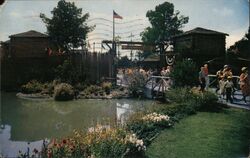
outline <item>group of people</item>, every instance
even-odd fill
[[[233,103],[233,99],[232,97],[236,89],[235,85],[232,79],[233,79],[233,75],[232,70],[229,65],[224,65],[224,67],[218,71],[217,71],[216,75],[217,79],[217,86],[216,93],[219,93],[221,97],[224,97],[226,94],[226,99],[227,103],[229,100],[232,104]],[[242,98],[245,103],[247,103],[246,98],[248,96],[250,96],[250,78],[249,76],[247,67],[243,67],[241,70],[241,74],[239,77],[239,83],[238,83],[242,92],[243,98]],[[200,87],[200,91],[204,92],[203,91],[208,89],[210,82],[209,83],[208,69],[208,65],[206,64],[200,68],[199,77]]]
[[[160,75],[165,77],[169,77],[170,74],[172,70],[172,67],[170,66],[165,66],[167,67],[163,67],[160,72],[156,68],[154,69],[149,68],[148,70],[141,68],[143,67],[139,68],[132,68],[120,69],[119,68],[118,73],[121,74],[128,76],[136,72],[137,72],[144,75],[147,79],[148,78],[152,76],[158,76]]]
[[[236,89],[234,84],[232,80],[233,76],[233,74],[231,68],[227,65],[226,65],[223,67],[224,68],[216,72],[218,86],[216,90],[217,93],[219,90],[219,94],[222,96],[226,95],[226,101],[230,101],[231,103],[233,102],[233,98],[232,97],[235,90]],[[239,77],[239,83],[238,83],[242,92],[243,98],[242,98],[245,103],[247,103],[246,98],[248,96],[250,96],[250,81],[247,67],[242,67],[241,71],[241,75]]]
[[[220,91],[219,92],[219,93],[222,97],[223,96],[226,94],[226,100],[231,102],[232,104],[233,100],[231,96],[235,89],[234,84],[232,80],[233,75],[232,70],[228,65],[224,65],[223,69],[219,69],[221,70],[217,71],[216,75],[217,79],[217,87],[216,92]]]
[[[172,70],[172,67],[168,65],[165,69],[165,67],[163,67],[160,73],[161,76],[169,77],[170,74]]]

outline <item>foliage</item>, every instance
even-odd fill
[[[95,85],[91,85],[87,87],[84,91],[85,92],[88,94],[96,94],[97,96],[98,92],[101,92],[102,90],[103,89],[99,86]]]
[[[76,83],[79,79],[80,78],[80,74],[70,60],[64,60],[63,64],[56,67],[58,68],[55,69],[55,73],[58,79],[59,79],[63,82],[71,83],[72,84]]]
[[[138,137],[144,141],[146,145],[149,145],[152,140],[158,135],[161,130],[171,126],[173,125],[172,121],[168,115],[163,115],[158,113],[152,112],[154,113],[151,113],[144,115],[140,113],[136,113],[131,117],[130,118],[127,124],[127,129],[133,131]]]
[[[158,42],[162,42],[169,41],[169,38],[174,35],[178,34],[182,32],[182,30],[180,30],[183,26],[185,24],[188,22],[189,18],[182,15],[178,15],[181,13],[178,10],[174,12],[174,7],[173,3],[165,2],[155,7],[155,10],[150,10],[146,13],[146,17],[148,17],[150,24],[151,22],[152,27],[147,27],[144,32],[141,33],[143,43],[144,42],[153,43]]]
[[[38,93],[42,91],[43,89],[43,85],[39,82],[36,80],[32,80],[26,84],[21,86],[21,92],[24,93],[29,94],[34,93]]]
[[[87,88],[87,85],[84,83],[78,83],[74,85],[74,88],[79,91],[82,91]]]
[[[110,128],[103,126],[97,125],[96,127],[90,128],[88,132],[74,131],[74,134],[68,138],[57,141],[56,140],[52,140],[48,147],[44,149],[47,153],[47,157],[73,157],[78,158],[85,157],[108,158],[108,157],[117,158],[125,157],[136,153],[140,155],[144,153],[145,147],[142,140],[139,140],[136,135],[126,131],[126,130],[119,128]]]
[[[73,88],[70,84],[64,83],[60,83],[62,84],[57,85],[54,90],[54,96],[55,100],[59,101],[63,101],[72,100],[74,97],[74,93]]]
[[[110,82],[103,82],[101,86],[103,87],[101,88],[105,90],[106,94],[110,94],[111,89],[112,87],[112,83]]]
[[[124,57],[120,57],[122,58],[118,60],[118,67],[123,68],[131,67],[133,63],[132,62],[132,61],[128,59],[128,56],[122,56]]]
[[[72,48],[76,48],[85,44],[85,41],[87,33],[91,31],[91,27],[87,26],[86,21],[88,19],[89,15],[88,13],[82,16],[82,9],[76,7],[74,2],[67,2],[64,0],[60,0],[55,8],[51,11],[52,15],[51,19],[45,16],[45,14],[40,14],[40,17],[46,25],[48,34],[52,38],[53,42],[61,48],[68,50]]]
[[[137,71],[136,71],[131,74],[129,74],[128,79],[128,88],[129,92],[133,95],[132,96],[136,97],[142,95],[144,88],[144,87],[146,83],[146,77],[141,73]]]
[[[250,48],[250,29],[249,27],[248,33],[246,33],[244,37],[240,40],[236,42],[235,43],[234,45],[230,46],[230,48],[228,50],[228,54],[230,55],[232,54],[233,56],[237,56],[245,58],[249,58],[250,60],[250,54],[249,56]]]
[[[215,111],[219,109],[220,108],[218,102],[217,104],[218,99],[217,95],[212,92],[207,91],[209,92],[204,93],[200,102],[202,103],[200,103],[201,105],[200,110],[207,111]]]
[[[42,93],[45,94],[53,95],[54,91],[54,89],[55,85],[51,82],[48,82],[43,84],[43,88]]]
[[[171,72],[170,76],[174,81],[174,86],[177,87],[193,86],[197,84],[198,80],[198,75],[196,65],[192,60],[184,59],[182,61],[178,61],[174,67],[173,71]]]

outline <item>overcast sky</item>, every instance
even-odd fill
[[[116,22],[123,24],[116,24],[116,33],[124,40],[130,40],[128,36],[132,33],[134,36],[132,40],[139,40],[140,38],[139,34],[143,29],[149,25],[148,19],[146,17],[146,12],[149,10],[154,10],[155,6],[165,2],[164,0],[70,0],[75,2],[77,7],[82,8],[84,13],[89,13],[90,15],[88,25],[97,25],[94,31],[88,35],[88,40],[91,44],[94,42],[99,42],[103,39],[112,39],[112,15],[113,9],[124,18],[121,20],[116,18]],[[189,30],[197,27],[201,27],[218,31],[228,33],[227,42],[226,46],[228,47],[238,40],[242,38],[246,32],[249,26],[249,11],[248,0],[167,0],[175,5],[175,10],[179,10],[181,15],[189,16],[189,21],[182,30]],[[44,13],[48,16],[52,16],[50,12],[57,4],[58,0],[7,0],[0,8],[0,41],[8,40],[8,36],[14,34],[31,30],[35,30],[43,33],[46,32],[46,28],[39,17],[39,13]],[[106,19],[108,20],[97,19],[102,18]]]

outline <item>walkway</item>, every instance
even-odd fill
[[[218,102],[225,104],[231,107],[240,108],[250,110],[250,97],[248,97],[246,98],[247,102],[245,105],[245,103],[242,99],[243,96],[242,95],[241,90],[237,90],[234,94],[233,99],[233,103],[227,102],[226,101],[226,96],[223,97],[219,95],[218,96],[219,99]],[[213,88],[212,91],[215,92],[215,88]]]

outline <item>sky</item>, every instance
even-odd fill
[[[140,41],[140,33],[150,24],[146,16],[146,12],[149,10],[154,10],[156,5],[162,4],[166,0],[65,0],[68,1],[75,2],[76,6],[83,9],[83,13],[89,13],[90,15],[87,23],[91,26],[96,26],[94,30],[88,34],[88,41],[91,45],[91,49],[93,49],[93,44],[95,41],[95,49],[99,50],[101,40],[108,39],[112,39],[112,21],[113,9],[124,19],[115,19],[116,36],[120,36],[121,40],[127,40]],[[196,27],[202,27],[208,29],[210,29],[229,34],[226,39],[226,46],[227,48],[236,41],[241,39],[247,31],[249,26],[249,7],[248,0],[167,0],[174,4],[175,10],[179,10],[181,15],[188,16],[190,21],[183,27],[184,31],[190,30]],[[51,17],[50,11],[57,6],[58,0],[7,0],[0,8],[0,41],[6,41],[10,35],[31,30],[35,30],[44,33],[46,32],[46,27],[39,17],[39,13],[43,13],[49,17]]]

